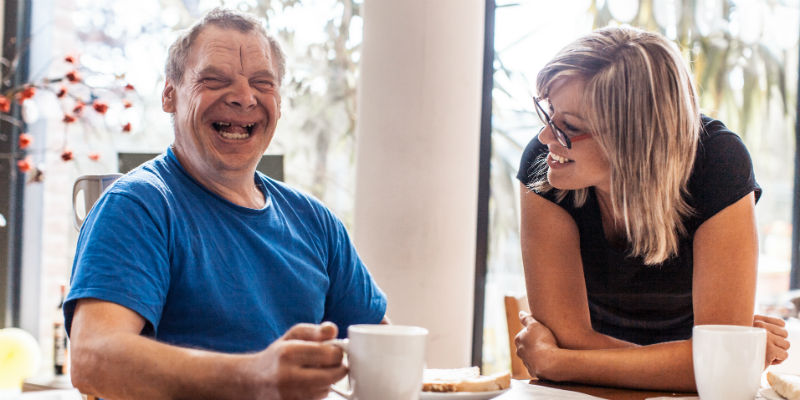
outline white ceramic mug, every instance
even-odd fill
[[[699,397],[704,400],[753,400],[760,387],[762,372],[765,366],[766,331],[762,328],[728,325],[698,325],[693,328],[693,362],[695,379]]]
[[[113,174],[95,175],[85,175],[77,178],[73,186],[72,204],[74,220],[74,225],[79,231],[84,219],[95,203],[106,189],[123,174],[113,173]],[[83,210],[84,212],[82,217],[78,215],[77,199],[79,192],[83,192]]]
[[[392,325],[353,325],[348,328],[348,339],[331,341],[347,353],[349,369],[349,377],[351,392],[344,392],[334,387],[331,389],[348,399],[367,400],[418,400],[420,392],[424,365],[427,330],[420,327]]]

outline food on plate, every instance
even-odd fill
[[[445,369],[425,369],[423,376],[423,391],[428,392],[481,392],[501,390],[509,388],[510,384],[510,372],[504,372],[486,376],[480,375],[480,371],[478,367],[469,367],[467,368]]]
[[[767,372],[767,380],[774,390],[783,397],[789,400],[800,400],[800,376],[787,374],[776,374],[771,372]]]

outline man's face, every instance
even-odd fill
[[[208,179],[229,177],[242,172],[253,173],[259,160],[271,141],[280,115],[280,99],[277,71],[268,41],[255,31],[244,33],[237,30],[220,28],[212,25],[204,28],[196,38],[190,50],[181,82],[167,82],[162,96],[163,110],[174,114],[175,150],[180,160],[189,173],[202,182]]]

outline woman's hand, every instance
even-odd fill
[[[787,340],[788,332],[785,327],[785,323],[782,319],[763,315],[754,315],[753,322],[754,327],[764,328],[767,332],[767,342],[766,349],[765,366],[780,364],[788,357],[788,350],[791,343]]]
[[[517,354],[523,362],[531,376],[549,379],[553,380],[557,380],[552,370],[556,361],[557,352],[559,348],[555,337],[549,328],[538,322],[528,312],[520,311],[519,316],[523,329],[515,336],[515,342],[517,350]]]

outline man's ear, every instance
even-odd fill
[[[162,110],[168,113],[175,113],[176,109],[175,102],[176,93],[174,85],[172,84],[170,80],[166,80],[164,88],[162,92]]]

